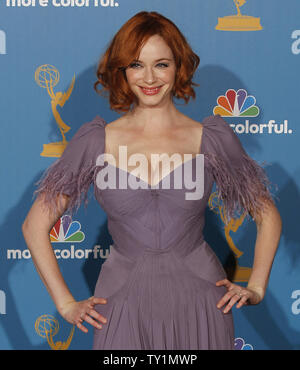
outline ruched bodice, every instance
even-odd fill
[[[113,241],[109,256],[103,264],[96,285],[94,295],[107,298],[107,304],[97,306],[97,310],[109,321],[101,330],[94,330],[94,349],[234,349],[234,329],[231,310],[227,315],[215,306],[226,292],[225,287],[216,287],[215,282],[227,276],[218,258],[203,237],[205,209],[215,181],[219,200],[223,202],[227,221],[240,212],[255,212],[261,207],[263,198],[272,199],[268,188],[269,182],[261,166],[248,156],[234,132],[220,116],[210,116],[203,120],[201,151],[198,156],[176,167],[154,187],[129,172],[102,161],[105,148],[105,120],[97,115],[93,121],[85,123],[76,133],[60,158],[49,167],[39,182],[37,192],[44,192],[46,203],[55,211],[55,196],[59,193],[68,194],[70,201],[66,212],[73,213],[79,207],[84,195],[86,203],[89,186],[93,184],[95,198],[107,215],[108,229]],[[135,183],[140,180],[141,188],[127,187],[104,188],[107,180],[112,174],[116,185],[121,184],[120,180]],[[201,198],[187,199],[185,194],[192,192],[191,185],[194,178],[202,182]],[[181,179],[183,184],[179,189],[175,184]],[[202,174],[201,178],[193,176],[198,171]],[[196,160],[202,156],[203,162]]]

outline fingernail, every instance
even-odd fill
[[[101,327],[103,326],[99,324],[97,325],[99,329],[103,328]]]

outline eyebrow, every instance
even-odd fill
[[[165,60],[172,61],[172,59],[166,58],[161,58],[154,61],[157,62],[162,60]],[[141,63],[143,62],[137,59],[133,60],[136,62],[141,62]]]

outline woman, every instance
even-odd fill
[[[99,116],[81,126],[68,145],[61,157],[49,167],[39,182],[38,196],[24,222],[23,233],[36,267],[61,315],[84,332],[88,331],[83,321],[94,326],[94,349],[234,349],[234,328],[231,309],[235,304],[239,308],[247,304],[258,304],[263,299],[281,231],[281,220],[268,188],[269,182],[262,168],[248,156],[234,132],[220,116],[208,116],[200,123],[179,112],[174,105],[172,97],[183,98],[186,102],[195,97],[192,78],[200,59],[191,49],[183,35],[172,22],[158,13],[142,11],[128,20],[114,37],[99,63],[95,88],[101,83],[108,92],[111,108],[126,113],[118,119],[108,124]],[[48,233],[61,215],[79,208],[84,194],[86,203],[90,184],[94,184],[94,195],[108,217],[108,228],[114,242],[109,256],[103,265],[92,298],[78,302],[74,299],[61,275],[49,241]],[[218,198],[223,201],[227,223],[242,210],[256,221],[258,231],[253,270],[246,288],[230,282],[218,258],[203,238],[204,212],[215,180],[218,190]],[[201,196],[187,199],[187,185],[177,186],[184,176],[184,180],[196,172],[196,185],[204,179]],[[165,156],[176,153],[172,168],[151,163],[149,158],[161,153]],[[126,187],[114,186],[118,181],[126,179]],[[127,161],[120,150],[125,148],[131,159]],[[141,167],[134,160],[136,153]]]

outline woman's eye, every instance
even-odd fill
[[[136,66],[140,66],[140,64],[136,62],[135,63],[131,63],[130,66],[131,68],[135,68]]]
[[[135,68],[140,66],[142,65],[136,62],[133,62],[135,63],[131,63],[129,66],[132,68]],[[170,66],[166,63],[158,63],[157,66],[158,66],[165,67],[163,68]]]

